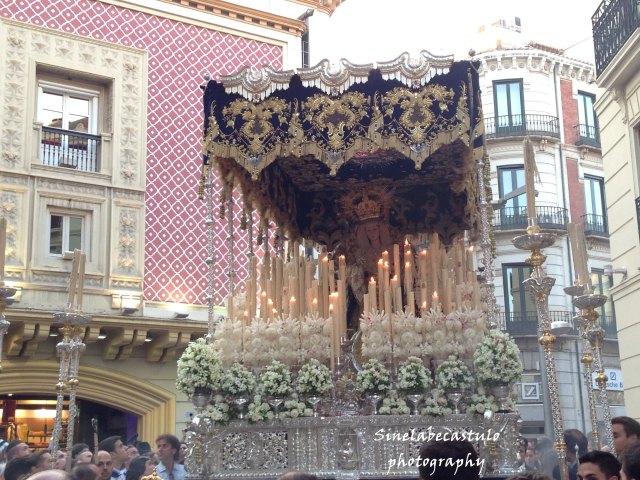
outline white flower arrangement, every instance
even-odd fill
[[[378,410],[379,415],[408,415],[410,412],[410,408],[408,407],[405,399],[400,397],[396,391],[390,390],[388,395],[384,398],[382,402],[382,406]]]
[[[227,403],[223,402],[216,402],[209,405],[205,408],[201,414],[201,416],[205,418],[209,418],[213,424],[222,425],[226,424],[229,420],[229,407]]]
[[[391,379],[388,371],[382,363],[376,359],[371,359],[362,365],[361,369],[358,373],[356,379],[356,389],[362,393],[381,393],[389,389],[391,385]]]
[[[498,330],[491,330],[485,336],[476,350],[473,358],[475,371],[479,381],[487,386],[493,386],[503,384],[513,384],[519,381],[521,377],[523,369],[519,349],[512,337],[508,333]]]
[[[244,358],[247,365],[253,367],[261,367],[267,365],[273,360],[277,360],[287,365],[293,365],[298,361],[300,353],[301,332],[299,320],[288,318],[278,318],[268,321],[256,318],[252,323],[245,328],[244,345]]]
[[[424,392],[432,383],[428,370],[423,364],[421,359],[412,355],[405,362],[401,364],[398,370],[397,388],[402,391],[409,392]]]
[[[240,320],[233,320],[226,318],[218,323],[213,334],[213,345],[215,350],[219,352],[221,361],[224,366],[228,366],[234,363],[242,360],[242,332]]]
[[[307,358],[314,358],[322,362],[329,361],[330,355],[331,323],[323,318],[319,317],[317,313],[311,313],[306,315],[301,326],[301,351],[304,352]]]
[[[453,409],[449,407],[449,403],[447,399],[439,394],[439,390],[434,389],[432,396],[424,399],[423,406],[420,413],[424,416],[443,416],[452,414]]]
[[[473,378],[469,369],[463,361],[458,359],[454,356],[449,356],[449,358],[441,363],[436,370],[436,379],[439,388],[446,391],[462,391],[471,387],[473,383]]]
[[[230,368],[223,372],[220,382],[220,388],[223,393],[230,396],[237,397],[244,396],[252,394],[256,387],[257,383],[254,374],[240,363],[234,363]]]
[[[316,396],[320,396],[328,392],[333,389],[333,384],[331,376],[331,370],[316,359],[312,358],[303,365],[298,373],[296,381],[296,389],[298,393]]]
[[[488,410],[495,412],[497,411],[498,407],[493,396],[485,394],[484,390],[480,387],[477,392],[473,394],[468,398],[467,403],[467,413],[472,414],[482,415]]]
[[[265,395],[273,397],[286,397],[292,393],[291,383],[291,376],[289,368],[285,365],[277,360],[273,360],[265,369],[261,374],[259,380],[259,391]]]
[[[302,417],[310,417],[314,415],[313,409],[308,407],[305,403],[300,401],[297,397],[285,401],[281,408],[280,415],[283,417],[295,418]]]
[[[423,353],[423,332],[425,325],[425,320],[409,313],[408,310],[402,312],[398,312],[393,315],[394,343],[394,357],[397,359],[405,359],[412,356],[420,357]]]
[[[362,346],[361,351],[364,358],[382,360],[390,357],[392,353],[392,349],[390,332],[389,315],[382,311],[375,311],[361,315],[360,320],[360,325]]]
[[[177,362],[177,375],[176,386],[177,390],[191,397],[194,393],[196,389],[207,389],[212,391],[218,388],[221,375],[221,367],[219,354],[214,349],[212,345],[207,343],[204,338],[199,338],[189,344]]]
[[[249,404],[247,408],[247,412],[246,417],[249,421],[253,423],[268,420],[274,419],[274,414],[270,406],[267,402],[262,399],[261,395],[255,395],[252,400]]]

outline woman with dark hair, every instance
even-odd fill
[[[139,456],[132,460],[126,473],[126,480],[140,480],[140,478],[152,474],[155,464],[151,461],[149,457],[145,456]]]

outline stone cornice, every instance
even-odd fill
[[[489,71],[494,70],[510,69],[514,68],[514,61],[516,68],[525,68],[530,71],[549,75],[553,73],[553,69],[557,64],[559,76],[565,79],[573,79],[589,83],[595,80],[595,69],[592,64],[537,49],[514,49],[494,50],[478,54],[473,58],[482,62],[479,70],[481,76]]]
[[[268,12],[254,9],[218,0],[160,0],[161,2],[179,5],[183,7],[197,10],[233,20],[274,30],[285,32],[292,35],[300,36],[306,31],[306,25],[303,21],[272,14]],[[305,1],[299,0],[298,2],[329,13],[326,8],[320,8],[318,4],[325,3],[321,0],[314,1],[310,0]],[[339,3],[340,0],[335,0],[331,3]]]
[[[165,362],[175,360],[180,351],[194,338],[205,335],[207,331],[207,322],[185,319],[165,319],[136,316],[112,315],[91,315],[91,322],[87,325],[83,341],[87,344],[95,344],[101,346],[103,360],[127,360],[134,348],[144,348],[147,362]],[[39,344],[48,340],[52,327],[57,327],[52,311],[10,308],[5,311],[5,316],[11,325],[5,339],[7,358],[27,358],[35,353]],[[105,338],[97,338],[101,334],[106,334]]]

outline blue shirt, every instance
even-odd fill
[[[174,463],[173,469],[170,473],[161,461],[157,467],[157,474],[164,480],[184,480],[186,475],[186,471],[183,465],[176,463]]]

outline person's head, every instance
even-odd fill
[[[594,450],[582,455],[579,459],[579,463],[577,477],[580,480],[619,480],[621,465],[614,455],[608,452]]]
[[[96,464],[98,468],[100,473],[99,480],[110,480],[113,469],[113,464],[112,457],[110,453],[104,450],[98,450],[96,457]]]
[[[532,467],[536,466],[538,461],[538,457],[536,453],[535,449],[533,445],[529,444],[527,448],[524,461],[527,466]]]
[[[171,434],[162,434],[156,438],[157,455],[158,459],[166,466],[167,464],[171,465],[178,460],[180,446],[180,442],[178,438]]]
[[[640,479],[640,442],[632,442],[625,447],[620,456],[621,468],[621,480],[636,480]]]
[[[58,470],[50,469],[35,473],[28,478],[31,480],[69,480],[69,475],[64,470]]]
[[[184,461],[186,457],[188,449],[188,445],[184,442],[181,442],[180,446],[179,455],[179,460],[178,458],[179,463],[184,463]]]
[[[151,446],[148,442],[144,441],[138,441],[137,443],[136,441],[136,446],[140,455],[143,456],[149,456],[152,452]]]
[[[31,454],[32,458],[33,468],[32,472],[38,472],[50,469],[51,467],[51,453],[47,450],[42,450],[35,453]]]
[[[154,465],[147,456],[139,456],[132,460],[126,473],[126,480],[139,480],[141,477],[149,475],[152,473]]]
[[[97,465],[93,464],[85,463],[78,463],[71,471],[71,480],[99,480],[100,476],[100,470]]]
[[[15,439],[8,444],[6,451],[6,456],[8,461],[14,458],[24,457],[31,454],[31,450],[28,444],[19,439]]]
[[[507,480],[551,480],[549,476],[543,473],[535,472],[519,472],[507,478]]]
[[[121,468],[127,458],[127,453],[124,446],[120,436],[111,436],[100,441],[98,445],[98,449],[106,451],[110,453],[112,457],[112,461],[115,468]]]
[[[4,470],[4,480],[23,480],[30,475],[31,475],[33,466],[33,459],[29,456],[24,456],[11,459],[7,463]]]
[[[280,476],[277,480],[318,480],[318,477],[316,475],[304,472],[291,471],[293,472],[288,472]]]
[[[49,469],[44,471],[38,472],[29,477],[29,479],[42,480],[69,480],[70,478],[69,474],[65,471],[53,469]]]
[[[0,438],[0,461],[4,460],[6,457],[6,451],[8,446],[8,442],[5,440]]]
[[[618,416],[611,419],[614,441],[614,445],[617,455],[621,454],[627,444],[640,440],[640,423],[632,418],[627,416]]]
[[[83,443],[78,443],[73,446],[72,451],[72,461],[74,465],[81,464],[87,464],[92,463],[93,458],[93,454],[90,449],[88,445]]]
[[[67,453],[63,450],[58,450],[56,456],[55,469],[65,470],[66,466]]]
[[[549,476],[539,472],[519,472],[510,476],[507,480],[552,480]]]
[[[468,480],[478,480],[480,477],[480,469],[481,463],[473,446],[470,442],[466,441],[438,441],[428,442],[422,445],[419,456],[420,458],[419,473],[422,480],[450,480],[456,478]],[[451,459],[451,462],[440,464],[438,459]]]
[[[519,437],[518,440],[518,444],[519,449],[518,451],[520,463],[524,463],[526,457],[526,453],[528,445],[528,440],[524,437]]]
[[[580,430],[574,429],[569,429],[564,431],[564,439],[566,447],[566,456],[567,462],[574,462],[579,457],[587,453],[588,447],[588,441],[585,435]]]

